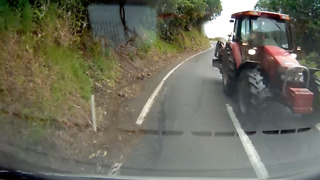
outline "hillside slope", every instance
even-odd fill
[[[139,139],[132,140],[128,134],[116,131],[115,127],[119,120],[118,113],[122,103],[138,94],[143,92],[139,83],[160,72],[169,65],[180,60],[184,57],[209,47],[209,40],[202,33],[199,27],[191,24],[185,24],[186,28],[176,28],[171,36],[160,34],[153,43],[147,43],[142,39],[127,42],[116,48],[109,48],[102,50],[101,44],[93,40],[86,15],[85,3],[76,4],[72,1],[68,1],[64,4],[59,1],[37,2],[33,4],[26,0],[20,1],[10,1],[0,0],[0,77],[0,108],[1,112],[0,131],[1,136],[0,140],[18,147],[17,154],[25,157],[25,148],[39,148],[53,154],[60,154],[71,159],[89,157],[94,151],[99,150],[106,144],[113,144],[107,148],[114,153],[106,158],[110,159],[118,159],[129,151],[131,145]],[[96,96],[96,114],[98,125],[98,133],[93,133],[91,120],[90,99],[91,94]],[[65,10],[69,8],[75,14]]]

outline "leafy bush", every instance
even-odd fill
[[[199,31],[203,23],[210,20],[221,14],[222,8],[220,0],[161,0],[157,6],[157,14],[164,18],[158,18],[157,24],[158,36],[167,42],[172,43],[174,36],[179,34],[180,30],[189,31],[191,27],[196,27]]]
[[[314,51],[320,53],[319,47],[320,43],[319,39],[320,37],[320,32],[319,13],[318,8],[320,5],[320,1],[312,0],[305,1],[287,0],[259,0],[256,5],[255,8],[259,10],[270,11],[282,13],[289,15],[291,19],[291,23],[293,23],[295,27],[297,36],[297,44],[302,46],[302,49],[308,54]]]
[[[320,68],[320,57],[318,53],[316,52],[311,52],[306,58],[306,62],[312,66],[313,67]]]
[[[3,31],[15,31],[28,32],[31,30],[33,13],[31,6],[27,0],[22,0],[15,3],[14,2],[15,6],[10,6],[10,4],[5,0],[0,0],[0,32]]]

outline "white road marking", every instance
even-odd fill
[[[143,108],[138,118],[137,119],[136,124],[140,125],[142,124],[144,120],[151,108],[153,104],[155,99],[163,85],[170,75],[180,66],[185,62],[198,55],[205,52],[210,50],[214,46],[210,46],[212,47],[204,51],[198,53],[188,58],[179,64],[168,73],[162,80],[151,95],[146,103]]]
[[[258,179],[265,179],[269,177],[268,172],[259,155],[253,145],[251,141],[247,135],[241,127],[241,126],[232,108],[229,104],[226,104],[227,110],[235,128],[240,138],[242,144],[251,163],[256,174]]]
[[[117,175],[122,165],[122,163],[117,163],[113,164],[109,173],[107,174],[110,175]]]

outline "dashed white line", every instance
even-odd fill
[[[229,104],[226,104],[227,110],[235,128],[240,138],[242,144],[251,163],[256,174],[258,179],[265,179],[269,177],[268,171],[267,170],[259,155],[253,145],[251,141],[247,135],[241,127],[241,126],[232,108]]]
[[[180,66],[185,62],[198,55],[205,52],[210,50],[212,47],[206,50],[196,54],[188,58],[179,64],[168,73],[162,80],[151,95],[140,113],[139,117],[137,119],[136,123],[137,125],[141,125],[143,122],[153,104],[155,99],[163,85],[170,75]]]

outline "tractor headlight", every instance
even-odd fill
[[[256,54],[256,50],[254,49],[249,49],[248,52],[249,55],[255,55]]]
[[[292,58],[296,59],[297,58],[297,54],[293,53],[290,54]]]

